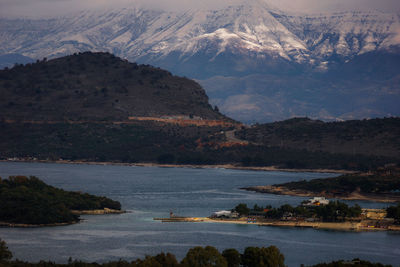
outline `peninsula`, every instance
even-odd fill
[[[395,202],[400,201],[400,168],[396,166],[378,168],[377,170],[364,173],[351,173],[331,178],[315,179],[307,181],[305,180],[280,184],[249,187],[242,189],[264,193],[287,195],[308,197],[315,196],[348,200],[362,200],[380,202]]]
[[[27,227],[54,226],[70,224],[79,222],[79,214],[100,214],[123,213],[120,202],[104,197],[95,196],[86,193],[65,191],[46,184],[38,178],[33,176],[29,177],[23,176],[11,176],[7,179],[0,179],[0,226],[13,227]]]
[[[214,212],[210,217],[184,217],[176,216],[171,213],[169,218],[153,218],[162,222],[202,222],[211,223],[242,224],[264,226],[289,227],[294,227],[320,229],[344,231],[400,231],[400,218],[398,214],[400,211],[400,204],[386,209],[363,209],[357,205],[350,207],[346,204],[339,201],[331,201],[321,198],[315,198],[296,207],[285,204],[278,208],[274,208],[270,206],[263,207],[256,205],[251,209],[245,204],[241,203],[233,209],[229,211],[222,211]]]

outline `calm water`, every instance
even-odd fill
[[[160,252],[173,252],[180,260],[190,247],[212,245],[221,250],[232,247],[241,251],[248,246],[264,246],[275,245],[284,253],[287,265],[296,266],[340,259],[351,259],[357,257],[399,266],[400,258],[400,234],[387,232],[366,232],[360,233],[287,228],[260,227],[253,225],[237,225],[205,223],[161,223],[151,218],[169,216],[169,211],[173,210],[176,214],[188,216],[207,216],[214,211],[231,208],[240,203],[278,206],[287,203],[294,205],[299,204],[303,198],[296,197],[261,194],[239,190],[240,187],[277,183],[296,180],[334,176],[330,174],[269,172],[244,171],[221,169],[200,169],[143,167],[17,163],[0,163],[0,176],[5,177],[12,175],[36,175],[49,184],[69,190],[83,191],[98,195],[104,195],[121,202],[123,208],[131,212],[123,215],[84,216],[85,221],[71,226],[30,229],[18,229],[0,228],[0,238],[4,239],[16,258],[30,261],[49,260],[65,263],[69,258],[101,262],[122,259],[130,260],[147,255],[154,255]],[[381,207],[386,205],[366,202],[357,202],[363,207]]]

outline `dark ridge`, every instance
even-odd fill
[[[206,119],[230,120],[209,105],[206,93],[199,84],[190,79],[174,76],[167,71],[147,65],[140,65],[123,60],[108,53],[98,53],[86,52],[47,61],[46,59],[32,64],[20,65],[16,64],[12,69],[0,70],[0,119],[11,120],[41,120],[50,121],[71,120],[75,121],[88,120],[125,121],[130,116],[149,116],[153,117],[168,116],[178,116],[199,117]]]
[[[266,146],[276,146],[288,149],[304,149],[310,151],[320,151],[332,153],[340,153],[354,155],[384,156],[400,159],[400,118],[389,118],[362,120],[353,120],[341,122],[326,122],[304,118],[295,118],[279,122],[263,124],[258,124],[250,128],[246,128],[237,133],[237,137]]]
[[[65,191],[46,184],[36,177],[15,176],[11,176],[7,179],[0,179],[0,223],[35,225],[42,225],[64,223],[72,223],[79,220],[79,216],[75,215],[71,210],[94,210],[107,208],[117,210],[121,210],[121,204],[117,201],[112,200],[108,198],[96,196],[85,193]]]

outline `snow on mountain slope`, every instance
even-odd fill
[[[100,51],[109,51],[133,60],[143,57],[149,59],[158,60],[172,53],[178,53],[182,60],[198,53],[208,53],[210,61],[222,53],[242,54],[254,53],[261,58],[266,56],[279,57],[285,60],[301,63],[320,63],[335,55],[350,57],[373,50],[385,49],[392,45],[400,45],[400,24],[398,15],[375,12],[366,13],[354,12],[309,16],[297,16],[271,10],[266,4],[260,1],[252,1],[245,5],[237,5],[215,10],[190,10],[183,12],[173,12],[128,8],[116,10],[92,11],[82,12],[75,16],[39,20],[17,19],[1,19],[0,37],[0,54],[17,53],[34,58],[53,57],[85,50]]]
[[[304,42],[310,52],[313,56],[322,60],[328,59],[334,54],[346,57],[358,55],[368,52],[383,49],[387,49],[391,46],[400,44],[400,20],[398,14],[392,14],[377,12],[341,12],[343,13],[323,14],[311,16],[292,16],[284,14],[273,13],[274,17]]]

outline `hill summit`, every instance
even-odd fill
[[[22,65],[15,65],[12,69],[0,70],[0,119],[6,120],[61,121],[65,120],[80,121],[125,121],[132,116],[155,117],[175,116],[217,120],[230,120],[221,114],[208,103],[208,97],[200,85],[189,79],[174,76],[167,71],[147,65],[134,64],[108,53],[98,53],[86,52],[47,61],[46,59],[32,64]]]

